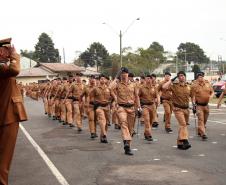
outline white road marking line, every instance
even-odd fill
[[[182,173],[187,173],[189,171],[187,170],[181,170]]]
[[[117,142],[115,143],[120,144],[122,142]]]
[[[47,165],[53,174],[61,185],[69,185],[69,184],[63,176],[55,166],[50,160],[48,157],[40,147],[34,140],[22,125],[23,124],[20,124],[20,128],[24,134],[33,146],[35,149],[39,154]]]
[[[156,161],[160,161],[160,159],[156,158],[152,160]]]
[[[139,151],[138,150],[137,148],[135,148],[131,150],[135,151]]]
[[[215,141],[213,142],[211,143],[213,144],[217,144],[219,142]]]
[[[200,154],[197,156],[203,157],[206,155],[204,154]]]
[[[211,112],[210,115],[225,115],[225,113],[213,112]]]
[[[225,122],[218,121],[212,120],[207,120],[208,123],[208,121],[211,122],[223,124],[226,124]]]

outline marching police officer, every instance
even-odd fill
[[[154,117],[156,112],[156,108],[155,101],[157,98],[157,103],[159,106],[159,98],[157,90],[153,85],[152,82],[152,76],[150,75],[148,75],[145,77],[146,83],[142,85],[139,89],[139,93],[140,103],[142,108],[142,112],[143,114],[145,127],[144,131],[144,135],[145,139],[149,141],[153,141],[152,136],[151,130],[153,122]]]
[[[116,84],[116,85],[113,90],[114,99],[117,103],[118,109],[117,108],[119,122],[121,126],[121,130],[124,144],[125,155],[133,155],[132,151],[131,150],[131,143],[132,139],[133,127],[135,116],[135,106],[136,102],[137,104],[140,109],[140,103],[138,94],[137,90],[133,84],[129,81],[128,76],[129,72],[127,68],[123,67],[121,69],[120,82]]]
[[[188,133],[187,124],[189,121],[189,100],[191,96],[191,90],[190,86],[186,83],[186,75],[184,71],[180,71],[177,75],[178,76],[174,77],[171,81],[169,81],[162,86],[163,89],[169,89],[172,93],[173,112],[174,112],[176,118],[179,124],[179,130],[178,134],[177,145],[178,149],[185,150],[189,149],[191,146],[189,142],[188,141]],[[176,78],[178,78],[178,82],[174,82]]]
[[[195,107],[196,105],[196,109],[198,118],[198,135],[202,137],[203,141],[207,139],[206,131],[205,126],[206,128],[206,124],[209,114],[209,109],[208,105],[210,98],[212,98],[214,94],[214,93],[213,89],[211,85],[208,81],[204,79],[204,74],[203,72],[199,72],[196,76],[196,82],[193,84],[191,88],[192,92],[192,102]]]
[[[165,129],[167,133],[172,133],[171,124],[172,107],[172,92],[168,89],[163,89],[162,86],[166,83],[170,81],[171,75],[169,72],[165,72],[164,79],[159,85],[158,88],[158,90],[161,94],[161,99],[160,97],[161,103],[162,103],[164,108],[165,124]]]
[[[94,108],[96,112],[97,120],[100,126],[100,132],[101,130],[100,137],[100,142],[103,143],[108,143],[107,138],[107,130],[108,128],[107,121],[110,111],[111,93],[110,89],[106,84],[106,78],[102,73],[99,78],[100,83],[98,87],[95,87],[91,93],[91,97],[92,95],[94,98],[94,104],[95,108]]]
[[[96,119],[94,107],[94,98],[92,94],[92,92],[96,85],[96,81],[95,76],[91,75],[89,81],[89,85],[84,87],[83,92],[81,96],[81,100],[85,95],[85,107],[87,111],[88,120],[89,124],[89,128],[91,136],[90,135],[91,139],[93,139],[97,137],[96,130]]]

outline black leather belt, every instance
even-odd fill
[[[122,107],[129,108],[134,106],[134,104],[117,104]]]
[[[71,96],[69,96],[68,99],[72,99],[74,101],[79,101],[79,99],[75,97]]]
[[[141,102],[141,106],[146,105],[153,105],[155,103],[153,102]]]
[[[160,97],[161,100],[165,100],[170,101],[171,99],[170,98],[166,98]]]
[[[197,105],[200,106],[207,106],[209,104],[207,103],[200,103],[196,102]]]
[[[174,106],[178,108],[184,109],[188,109],[190,107],[188,106],[184,105],[186,106],[180,105],[173,103]]]
[[[98,103],[99,106],[104,107],[108,106],[110,104],[108,103]]]

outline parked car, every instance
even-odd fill
[[[213,87],[214,91],[217,98],[219,98],[222,92],[225,88],[225,84],[226,82],[222,81],[220,81],[215,83],[214,82]]]

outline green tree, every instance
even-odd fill
[[[54,44],[51,38],[46,33],[42,33],[39,37],[38,39],[38,43],[35,46],[34,59],[35,57],[37,61],[47,63],[55,63],[60,62],[59,50],[54,48]]]
[[[152,43],[149,47],[149,49],[153,50],[157,52],[163,53],[164,51],[164,47],[157,42],[156,41],[152,42]]]
[[[22,50],[20,50],[20,54],[25,57],[29,58],[33,60],[35,60],[34,53],[34,51]]]
[[[196,79],[196,74],[201,71],[199,65],[195,64],[192,69],[192,72],[194,72],[194,79]]]
[[[108,52],[104,46],[100,43],[99,42],[95,42],[91,44],[89,48],[81,54],[79,58],[84,61],[84,65],[85,67],[90,66],[92,67],[96,65],[98,70],[100,67],[101,69],[102,70],[112,67],[112,64],[110,56]]]
[[[185,60],[189,62],[189,63],[193,61],[195,63],[207,63],[209,62],[209,58],[205,55],[203,49],[201,49],[199,45],[189,42],[185,42],[187,43],[181,43],[178,48],[177,55],[180,60],[185,61]]]

